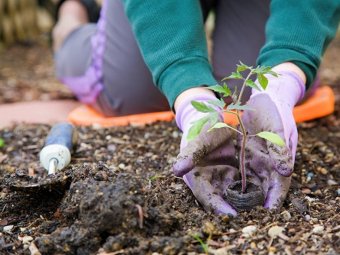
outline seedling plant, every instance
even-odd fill
[[[208,105],[202,102],[194,101],[191,102],[192,106],[199,112],[205,113],[204,117],[194,122],[188,133],[187,139],[190,141],[197,137],[201,132],[206,124],[211,125],[207,132],[211,132],[215,129],[226,128],[230,129],[238,133],[242,138],[239,157],[239,168],[241,175],[242,193],[246,193],[246,180],[245,157],[245,153],[247,144],[247,140],[249,137],[256,136],[267,140],[270,142],[279,146],[283,146],[286,144],[278,134],[268,131],[264,131],[254,134],[249,134],[245,127],[241,117],[241,112],[244,111],[256,111],[255,110],[246,105],[242,104],[241,100],[246,87],[250,87],[259,91],[262,91],[266,89],[269,81],[265,75],[272,75],[278,78],[278,74],[273,71],[270,67],[262,66],[258,66],[255,68],[246,65],[241,62],[237,66],[236,71],[231,73],[232,74],[222,79],[223,83],[222,85],[215,85],[207,88],[221,95],[219,99],[208,101]],[[220,122],[218,117],[220,113],[220,109],[224,112],[235,115],[237,118],[239,124],[239,128],[231,126],[223,122]],[[232,92],[226,82],[231,79],[242,80],[242,85],[238,93],[237,88]],[[228,106],[223,99],[231,97],[232,101]],[[256,79],[259,82],[255,82]]]

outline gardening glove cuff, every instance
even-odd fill
[[[273,99],[277,102],[284,105],[290,109],[293,109],[295,105],[303,99],[305,94],[305,85],[303,81],[295,72],[291,71],[282,71],[278,73],[280,77],[275,77],[271,75],[265,75],[268,80],[268,85],[265,91],[260,91],[252,88],[252,96],[254,96],[261,93],[265,93],[269,95]]]
[[[183,136],[181,142],[181,149],[185,147],[187,144],[187,140],[186,138],[188,134],[189,130],[193,123],[194,122],[205,116],[205,113],[200,112],[195,109],[190,102],[195,101],[206,103],[210,100],[216,100],[216,96],[208,94],[203,94],[205,95],[195,95],[187,97],[179,106],[176,112],[176,122],[179,129],[183,132]],[[221,121],[223,120],[222,109],[218,109],[216,110],[220,110],[220,112],[219,117]],[[217,108],[216,106],[208,105],[216,109]]]

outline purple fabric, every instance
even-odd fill
[[[176,120],[177,126],[181,129],[183,133],[183,137],[181,143],[181,148],[184,148],[187,144],[186,136],[188,135],[188,132],[193,122],[194,122],[205,116],[205,113],[200,112],[195,109],[190,102],[194,101],[203,102],[207,102],[210,100],[216,100],[216,96],[215,96],[211,94],[200,94],[198,95],[193,95],[186,98],[184,100],[178,108],[176,112]],[[221,113],[220,117],[223,121],[223,117]]]
[[[253,89],[252,94],[246,105],[256,110],[252,111],[245,111],[242,117],[243,122],[249,134],[253,135],[262,131],[271,131],[281,136],[287,145],[281,147],[273,144],[263,139],[256,136],[249,136],[247,143],[247,152],[248,156],[246,156],[247,178],[262,186],[266,196],[265,205],[266,208],[276,208],[281,205],[287,194],[291,181],[291,175],[293,171],[298,138],[298,134],[296,125],[293,114],[293,109],[296,104],[303,99],[305,92],[305,85],[299,76],[291,71],[280,72],[280,77],[267,76],[269,82],[266,91],[260,91]]]
[[[273,121],[269,119],[262,124],[263,126],[267,125],[269,129],[275,129],[271,131],[280,133],[284,139],[286,143],[291,149],[293,160],[295,162],[295,156],[297,144],[297,133],[296,124],[292,114],[294,106],[304,98],[305,92],[305,85],[299,76],[295,72],[287,71],[281,71],[279,77],[277,78],[273,76],[268,76],[269,84],[266,90],[261,92],[257,90],[253,89],[250,99],[255,100],[255,97],[261,97],[261,95],[268,95],[273,103],[272,112],[269,111],[268,114],[274,118],[278,115],[279,119],[275,126],[269,122]],[[290,175],[290,173],[285,173],[281,172],[281,174],[286,175]],[[248,112],[249,116],[253,114]],[[281,128],[278,126],[283,125]]]
[[[104,88],[102,79],[103,77],[103,56],[105,49],[106,36],[105,33],[105,24],[107,9],[107,3],[108,2],[104,1],[99,20],[97,24],[97,32],[92,38],[91,42],[92,46],[92,59],[91,64],[86,72],[83,76],[75,77],[65,77],[61,78],[61,81],[68,86],[81,102],[88,104],[94,104],[99,94]]]
[[[305,86],[299,76],[292,72],[286,71],[280,73],[279,79],[268,75],[269,84],[265,91],[252,90],[252,95],[246,104],[255,111],[245,111],[242,117],[245,126],[250,135],[247,144],[246,171],[247,179],[262,187],[265,193],[266,198],[264,206],[271,209],[279,207],[286,196],[290,186],[297,144],[297,130],[293,114],[293,107],[304,97]],[[191,100],[206,101],[211,99],[204,96],[189,97],[180,106],[176,115],[176,123],[183,131],[180,152],[173,167],[174,173],[180,177],[184,174],[183,179],[198,200],[207,210],[211,210],[218,214],[227,214],[236,215],[236,211],[223,199],[223,191],[234,181],[238,174],[237,164],[235,164],[235,150],[230,129],[218,129],[207,133],[205,128],[197,138],[187,143],[186,136],[192,122],[202,117],[203,113],[198,113],[190,104]],[[251,136],[261,131],[272,131],[284,138],[287,146],[281,147],[277,146],[259,137]]]
[[[205,113],[198,112],[191,104],[193,100],[206,103],[210,100],[216,100],[215,96],[211,94],[201,94],[187,97],[178,108],[176,114],[176,122],[178,126],[183,132],[179,154],[173,168],[174,172],[177,176],[183,176],[184,181],[191,190],[196,198],[206,210],[211,211],[217,214],[229,214],[235,216],[236,212],[223,198],[223,192],[227,187],[235,178],[238,172],[237,168],[234,167],[235,150],[231,136],[231,131],[224,129],[217,129],[211,132],[207,132],[208,126],[205,126],[197,138],[188,142],[186,138],[192,123],[203,117]],[[222,110],[220,116],[220,121],[223,121]]]

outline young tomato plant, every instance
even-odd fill
[[[239,159],[239,167],[241,175],[242,189],[242,193],[245,193],[246,189],[245,153],[247,138],[251,136],[257,136],[280,146],[284,146],[285,144],[282,138],[277,134],[267,131],[263,131],[256,134],[249,134],[244,125],[241,118],[241,111],[253,111],[256,109],[252,109],[240,102],[245,89],[247,86],[260,91],[265,90],[268,84],[268,80],[265,75],[272,75],[276,77],[279,75],[270,69],[272,67],[259,66],[255,68],[246,65],[241,62],[237,66],[237,70],[228,76],[221,80],[224,81],[223,85],[217,85],[209,87],[208,88],[220,94],[221,98],[219,99],[209,101],[208,104],[202,102],[192,101],[191,103],[196,110],[207,114],[204,117],[193,123],[193,124],[189,131],[187,139],[191,140],[198,136],[206,124],[209,123],[210,127],[207,132],[220,128],[228,128],[240,134],[242,138]],[[217,117],[221,108],[223,112],[226,112],[234,115],[237,117],[239,124],[239,129],[231,126],[223,122],[219,122]],[[243,80],[243,82],[238,94],[236,88],[233,94],[225,81],[226,81],[232,79]],[[232,103],[227,106],[223,99],[228,97],[232,97]],[[257,79],[257,83],[252,79]]]

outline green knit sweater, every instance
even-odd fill
[[[208,58],[204,27],[199,0],[123,0],[124,7],[144,59],[152,74],[154,82],[167,98],[172,108],[176,98],[180,93],[189,88],[205,85],[214,85],[218,82],[214,79]],[[299,66],[307,76],[307,86],[311,83],[314,79],[324,51],[335,34],[340,20],[340,0],[271,0],[270,15],[266,27],[266,41],[258,57],[258,64],[272,66],[289,61]]]

